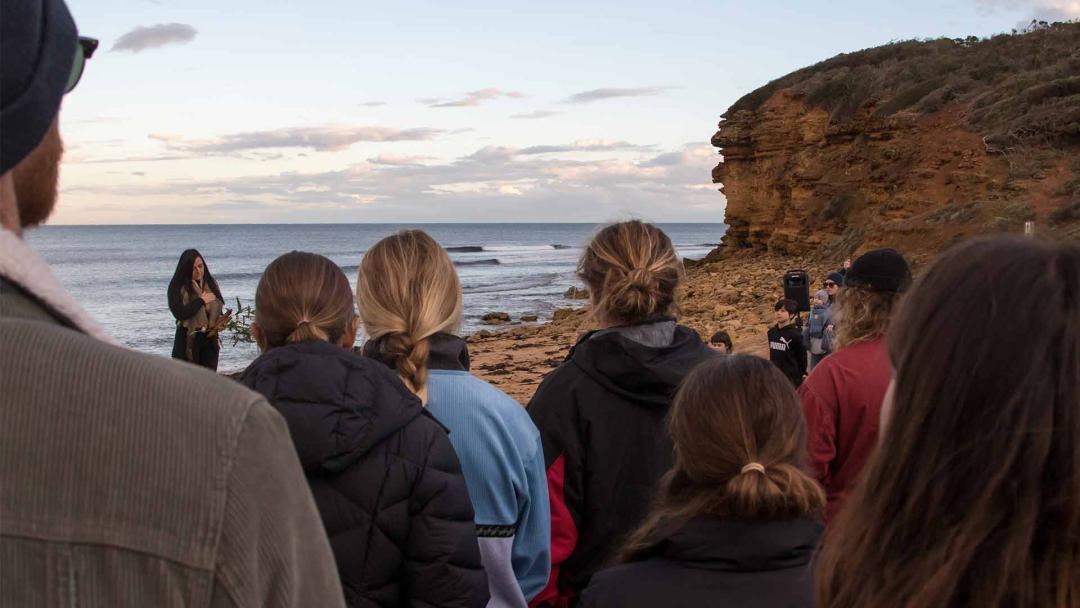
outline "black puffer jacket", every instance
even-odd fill
[[[272,349],[261,356],[244,372],[243,383],[264,395],[285,418],[325,526],[334,554],[348,605],[356,607],[425,606],[452,607],[480,607],[488,602],[488,586],[480,559],[471,504],[459,462],[443,427],[426,413],[419,402],[387,367],[326,342],[308,342]]]
[[[704,606],[715,608],[811,608],[813,604],[813,579],[810,562],[824,528],[822,522],[803,519],[754,522],[727,521],[716,517],[702,516],[689,522],[658,540],[649,559],[608,569],[597,574],[584,594],[580,608],[696,608]]]
[[[673,446],[665,422],[673,394],[684,377],[698,364],[714,355],[693,330],[668,321],[589,333],[577,343],[566,362],[546,377],[529,404],[529,411],[541,434],[547,469],[552,521],[552,572],[548,587],[534,600],[538,606],[571,606],[592,575],[607,562],[625,535],[638,525],[650,506],[658,480],[673,464]]]

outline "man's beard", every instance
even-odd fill
[[[52,126],[40,144],[12,170],[13,183],[22,227],[29,228],[45,222],[50,215],[55,205],[57,197],[58,170],[63,151],[63,146],[56,121]]]

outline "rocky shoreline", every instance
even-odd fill
[[[773,304],[783,295],[782,278],[785,271],[799,268],[810,273],[812,292],[836,265],[799,257],[742,252],[690,264],[680,299],[680,322],[694,329],[705,339],[721,328],[732,336],[736,352],[767,356],[766,332],[774,317]],[[538,325],[521,325],[499,330],[482,330],[468,338],[473,372],[499,388],[523,404],[528,402],[544,376],[564,360],[579,335],[595,327],[587,308],[562,311],[549,323]]]

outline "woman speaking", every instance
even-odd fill
[[[181,256],[167,293],[169,307],[177,323],[172,357],[200,365],[216,371],[220,352],[218,333],[224,302],[219,288],[200,253],[194,249],[187,249]]]

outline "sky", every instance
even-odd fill
[[[903,39],[995,34],[1036,18],[1055,20],[1080,17],[1080,0],[944,0],[795,2],[791,1],[488,0],[370,2],[365,0],[67,0],[82,34],[102,41],[76,90],[66,97],[60,120],[66,148],[55,224],[398,222],[600,222],[635,217],[664,222],[722,222],[725,203],[709,173],[720,157],[708,143],[724,110],[741,96],[796,69],[836,55]]]

